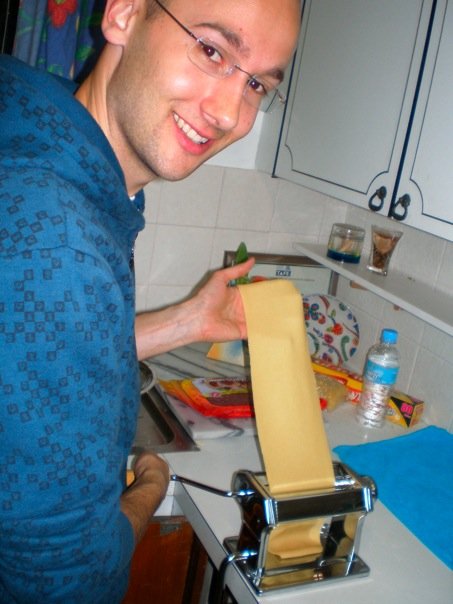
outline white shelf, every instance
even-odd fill
[[[453,299],[447,295],[433,290],[431,286],[417,281],[412,277],[393,270],[386,276],[379,275],[367,270],[364,265],[357,265],[338,262],[327,257],[327,246],[319,244],[295,243],[294,246],[297,251],[328,267],[337,273],[347,278],[368,290],[402,308],[435,327],[448,334],[453,336]]]

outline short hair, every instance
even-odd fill
[[[156,0],[147,0],[147,11],[146,18],[148,19],[152,19],[159,8],[159,5],[154,1]],[[170,0],[159,0],[162,5],[166,7],[170,4]],[[299,3],[300,10],[302,10],[303,0],[298,0],[298,5]]]
[[[155,1],[156,0],[147,0],[147,6],[146,19],[152,19],[157,12],[161,10],[159,6]],[[167,6],[168,2],[167,0],[159,0],[161,5]]]

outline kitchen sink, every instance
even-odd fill
[[[163,395],[157,385],[146,391],[142,392],[138,418],[136,434],[131,452],[134,455],[147,450],[156,453],[166,453],[198,450],[198,447],[168,406]]]

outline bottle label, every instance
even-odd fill
[[[364,379],[371,382],[379,384],[391,386],[396,383],[399,367],[384,367],[370,360],[368,360],[365,367],[364,375]]]

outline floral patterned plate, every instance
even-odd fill
[[[304,316],[309,343],[310,355],[338,365],[345,363],[353,356],[359,343],[359,326],[357,320],[348,306],[333,296],[321,294],[312,294],[304,297]]]

